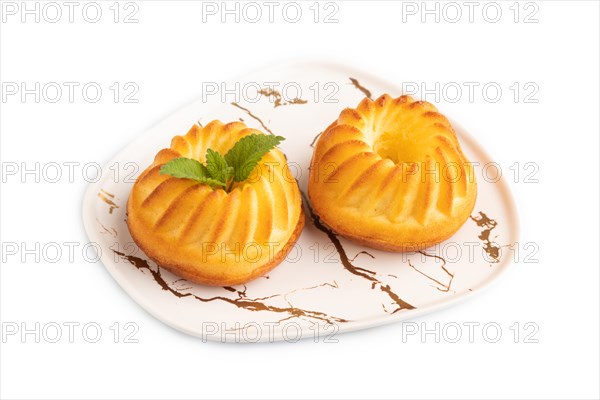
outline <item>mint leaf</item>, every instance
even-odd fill
[[[207,162],[206,167],[211,178],[221,182],[227,182],[233,174],[233,167],[228,166],[227,162],[223,156],[219,153],[211,149],[207,149],[206,158]]]
[[[214,188],[216,186],[226,186],[226,182],[213,178],[206,167],[197,160],[181,157],[183,158],[177,158],[170,161],[161,167],[160,174],[167,174],[177,178],[191,179],[201,183],[207,184]]]
[[[167,174],[177,178],[190,179],[209,185],[213,188],[222,186],[227,192],[231,191],[234,183],[245,181],[263,157],[272,149],[285,139],[280,136],[257,134],[253,134],[241,138],[224,156],[211,149],[207,149],[205,166],[197,160],[182,157],[174,159],[162,166],[160,170],[160,174]]]
[[[233,178],[235,182],[240,182],[246,180],[263,156],[285,139],[280,136],[257,134],[251,134],[240,139],[227,153],[224,158],[229,166],[233,167]]]

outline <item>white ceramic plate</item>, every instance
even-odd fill
[[[482,167],[492,161],[474,139],[456,123],[452,122],[466,155],[473,163],[477,163],[478,197],[473,215],[451,239],[422,253],[387,253],[359,246],[316,227],[309,211],[305,228],[296,246],[285,261],[266,276],[238,287],[207,287],[190,283],[162,269],[146,257],[134,244],[126,226],[125,206],[133,181],[150,163],[158,150],[169,146],[172,137],[186,132],[196,122],[205,124],[216,118],[226,122],[242,119],[248,126],[273,132],[288,138],[280,147],[286,154],[305,194],[312,149],[311,144],[317,135],[335,119],[343,108],[356,106],[369,90],[375,98],[384,93],[396,96],[402,94],[398,88],[375,77],[338,65],[308,63],[277,66],[256,72],[225,87],[204,86],[205,97],[178,111],[147,131],[117,154],[104,169],[101,179],[88,187],[83,204],[83,220],[89,239],[101,248],[101,260],[114,278],[132,298],[156,318],[181,331],[210,340],[242,342],[288,340],[293,341],[303,338],[326,339],[339,332],[366,328],[414,317],[454,303],[481,289],[494,280],[512,263],[511,246],[518,241],[518,222],[516,210],[507,186],[502,180],[494,182],[482,178]],[[283,98],[280,105],[275,96],[258,95],[257,90],[273,85],[268,82],[275,82]],[[230,93],[223,99],[224,89],[236,89],[239,99]],[[292,100],[297,97],[306,102]]]

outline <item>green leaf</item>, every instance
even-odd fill
[[[257,134],[251,134],[240,139],[228,152],[224,157],[228,165],[233,167],[234,174],[233,175],[234,181],[239,182],[246,180],[250,175],[252,171],[264,156],[286,138],[280,136]]]
[[[228,166],[227,162],[223,156],[219,153],[211,149],[207,149],[206,158],[207,162],[206,167],[211,178],[221,182],[227,182],[233,174],[233,167]]]
[[[201,183],[207,184],[214,188],[216,186],[225,186],[226,182],[221,181],[217,179],[212,178],[206,166],[205,166],[195,159],[183,158],[177,158],[170,161],[161,167],[160,174],[167,174],[177,178],[191,179]]]
[[[160,174],[167,174],[177,178],[190,179],[209,185],[213,188],[218,186],[230,191],[234,182],[240,182],[246,180],[263,157],[272,149],[285,139],[280,136],[257,134],[252,134],[242,138],[233,146],[225,156],[211,149],[207,149],[205,166],[197,160],[182,157],[174,159],[162,166],[160,170]]]

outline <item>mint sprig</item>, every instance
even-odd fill
[[[207,149],[206,158],[207,162],[206,167],[211,177],[220,182],[228,182],[231,177],[234,173],[233,167],[229,166],[227,162],[223,156],[219,153],[211,149]]]
[[[246,180],[263,156],[285,139],[280,136],[256,134],[251,134],[240,139],[227,153],[224,157],[228,165],[233,166],[233,178],[235,182],[240,182]]]
[[[177,158],[170,161],[161,167],[160,172],[162,174],[168,174],[178,178],[183,178],[192,179],[202,183],[208,184],[212,187],[219,186],[226,186],[225,182],[214,178],[210,173],[207,167],[196,160],[182,157],[183,158]]]
[[[224,156],[211,149],[207,149],[206,158],[206,166],[197,160],[183,157],[174,159],[162,166],[160,170],[160,174],[167,174],[178,178],[191,179],[204,184],[209,184],[212,188],[222,187],[230,191],[234,182],[241,182],[247,179],[263,157],[286,138],[280,136],[256,134],[251,134],[240,139]]]

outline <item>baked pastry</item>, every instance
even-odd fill
[[[374,101],[365,98],[356,109],[348,108],[320,136],[313,154],[309,184],[309,195],[313,209],[320,219],[337,233],[371,247],[391,251],[411,251],[425,248],[447,239],[457,231],[471,214],[476,200],[476,183],[472,166],[462,153],[457,137],[448,120],[429,102],[415,101],[408,95],[394,99],[385,94]]]
[[[183,157],[205,162],[208,148],[225,155],[242,137],[254,134],[264,134],[239,122],[224,124],[215,120],[203,128],[195,124],[185,136],[174,136],[170,148],[159,151],[153,162],[139,177],[133,187],[127,205],[127,224],[134,240],[147,256],[169,271],[197,283],[226,286],[244,283],[268,272],[283,260],[299,236],[304,226],[304,216],[299,189],[289,170],[284,154],[275,147],[264,155],[246,181],[233,183],[229,192],[220,187],[214,187],[189,179],[179,178],[161,173],[161,167],[170,161]]]

